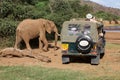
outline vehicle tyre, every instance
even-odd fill
[[[93,47],[93,41],[91,37],[87,35],[82,35],[78,37],[76,41],[76,46],[78,51],[82,53],[89,53],[90,52],[92,47]]]
[[[62,64],[67,64],[71,61],[70,60],[69,56],[66,56],[62,55]]]
[[[105,54],[105,48],[101,48],[100,57],[101,60],[104,56]]]
[[[102,59],[104,57],[105,53],[100,53],[100,59]]]
[[[91,64],[94,65],[98,65],[100,60],[100,49],[98,47],[97,51],[97,55],[92,57],[91,58]]]

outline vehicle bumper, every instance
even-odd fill
[[[97,54],[93,54],[89,53],[88,54],[76,53],[62,53],[62,56],[92,56],[90,57],[95,56],[97,56]]]

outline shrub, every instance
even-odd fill
[[[0,38],[0,48],[11,47],[13,47],[15,42],[15,36],[8,36],[10,37],[6,37]]]
[[[15,31],[18,23],[18,21],[14,21],[6,19],[2,20],[1,18],[0,20],[0,37],[5,37],[14,36],[15,35]]]

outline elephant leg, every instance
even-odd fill
[[[31,48],[29,42],[30,39],[26,38],[28,37],[24,37],[23,39],[26,45],[27,49],[31,51]]]
[[[40,38],[43,42],[44,44],[43,51],[47,52],[48,50],[48,42],[46,38],[41,36],[40,37]],[[41,40],[40,43],[42,43]],[[41,46],[42,46],[42,45],[41,44]]]
[[[22,38],[20,36],[16,35],[16,40],[14,48],[17,49],[18,48],[18,44],[21,42]]]
[[[44,44],[43,51],[47,52],[48,50],[48,42],[46,38],[46,34],[44,29],[40,32],[39,36],[40,36],[39,40],[41,44],[42,42],[40,41],[43,41]],[[43,45],[41,45],[41,46],[42,46]]]
[[[44,51],[48,51],[48,40],[47,42],[46,37],[43,41],[44,45],[43,51],[44,49]]]
[[[42,41],[41,43],[41,38],[39,36],[39,49],[42,50],[43,46]]]

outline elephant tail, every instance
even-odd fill
[[[20,30],[18,29],[16,29],[16,39],[15,43],[14,48],[18,48],[18,44],[20,43],[22,39],[20,35]]]
[[[18,29],[16,29],[16,35],[17,37],[20,33],[20,30]]]
[[[21,34],[22,36],[22,31],[19,29],[17,29],[16,32],[16,38],[22,39],[20,38],[22,38]]]

